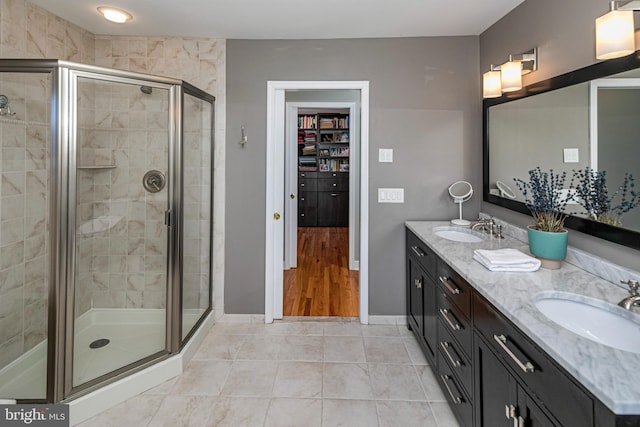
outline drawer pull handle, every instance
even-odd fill
[[[303,213],[301,213],[301,217],[304,217],[306,215]]]
[[[455,350],[451,344],[447,342],[443,341],[440,344],[445,354],[450,361],[453,366],[456,367],[461,367],[462,363],[455,351]],[[456,356],[455,360],[449,350],[450,349]]]
[[[333,187],[337,187],[337,183],[333,183],[332,185]]]
[[[300,174],[301,177],[305,177],[306,175],[303,173]]]
[[[439,279],[440,281],[451,294],[455,295],[459,295],[461,292],[459,288],[458,288],[450,282],[448,278],[444,276],[440,276]]]
[[[494,339],[501,347],[511,358],[525,373],[531,373],[535,371],[535,367],[531,362],[527,361],[524,363],[507,347],[507,343],[508,339],[503,335],[494,335]]]
[[[415,254],[419,257],[421,257],[425,256],[425,254],[419,247],[415,246],[411,246],[411,248]]]
[[[454,331],[461,330],[461,326],[453,314],[453,313],[448,312],[450,311],[446,309],[439,309],[440,314]],[[448,316],[451,316],[454,320],[452,321],[450,317]]]
[[[463,401],[462,397],[458,395],[458,396],[454,395],[453,391],[449,385],[449,381],[452,380],[452,376],[445,374],[443,374],[440,376],[446,389],[453,401],[453,403],[457,405],[462,403]]]
[[[331,193],[331,197],[337,197],[337,193]]]
[[[301,183],[300,186],[303,187],[305,186],[305,183]]]
[[[414,282],[417,289],[421,289],[422,287],[422,283],[420,279],[415,279]]]

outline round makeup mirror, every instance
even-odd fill
[[[496,186],[500,192],[500,196],[506,198],[515,199],[516,195],[511,187],[510,187],[505,183],[501,181],[497,180],[499,181],[496,181]]]
[[[452,224],[465,227],[470,225],[470,221],[463,219],[462,214],[462,204],[471,198],[473,193],[473,189],[471,184],[466,181],[457,181],[452,184],[448,189],[449,194],[453,199],[455,203],[459,204],[459,218],[450,220]]]

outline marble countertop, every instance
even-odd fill
[[[557,270],[541,269],[534,273],[508,272],[491,272],[472,259],[473,250],[480,249],[516,248],[529,255],[527,244],[510,237],[500,240],[489,237],[478,243],[464,243],[452,241],[436,236],[432,229],[437,226],[446,226],[451,224],[441,221],[408,221],[406,225],[489,301],[545,351],[561,366],[614,413],[620,415],[640,414],[640,355],[602,345],[580,336],[556,324],[541,313],[534,305],[534,295],[544,291],[568,292],[594,298],[616,304],[628,294],[624,289],[566,262]]]

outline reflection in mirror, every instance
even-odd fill
[[[498,197],[497,203],[509,206],[510,202],[499,202],[500,199],[512,199],[523,202],[522,194],[502,190],[503,185],[513,185],[515,178],[526,179],[530,170],[539,166],[557,173],[566,172],[573,187],[580,186],[580,173],[584,184],[586,173],[591,175],[589,183],[600,182],[597,195],[591,194],[592,199],[599,197],[601,202],[618,220],[608,220],[594,212],[593,206],[575,195],[576,189],[564,188],[566,196],[574,195],[566,210],[575,217],[597,221],[636,232],[640,232],[640,209],[633,181],[640,176],[640,71],[635,69],[607,77],[583,82],[489,106],[485,113],[485,134],[488,153],[488,169],[485,173],[485,191],[490,195]],[[608,231],[602,231],[600,237],[607,238]]]

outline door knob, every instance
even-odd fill
[[[280,218],[280,214],[277,212],[275,212],[273,216],[275,220],[279,220]]]
[[[290,195],[290,199],[293,199],[291,200],[295,199],[295,195],[293,193],[291,194]]]

